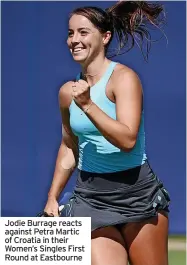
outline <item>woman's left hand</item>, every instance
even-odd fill
[[[79,108],[83,109],[87,106],[92,102],[90,96],[90,87],[86,81],[79,79],[81,80],[75,81],[72,87],[72,96],[76,104]]]

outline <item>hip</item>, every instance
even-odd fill
[[[79,198],[84,201],[92,204],[96,204],[99,202],[105,205],[109,204],[114,206],[114,207],[127,205],[127,207],[131,205],[135,206],[139,200],[145,203],[145,204],[151,201],[155,201],[159,205],[159,199],[162,198],[162,203],[165,202],[165,205],[169,205],[170,199],[169,193],[165,188],[163,184],[151,168],[147,160],[143,165],[132,169],[118,172],[101,174],[82,171],[80,171],[78,176],[76,185],[74,191],[74,193],[78,199]]]

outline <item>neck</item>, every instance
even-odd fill
[[[107,67],[110,62],[106,57],[96,57],[93,61],[87,64],[82,65],[82,72],[84,79],[86,79],[87,82],[91,84],[91,83],[95,82],[100,79],[100,78],[103,74],[105,71]]]

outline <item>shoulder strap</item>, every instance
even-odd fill
[[[103,80],[106,84],[107,83],[111,76],[117,63],[118,62],[114,62],[112,61],[109,66],[107,70],[104,75]]]
[[[75,81],[78,81],[81,77],[81,73],[78,73],[76,77]]]

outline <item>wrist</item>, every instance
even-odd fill
[[[90,99],[90,101],[86,104],[82,106],[82,110],[84,113],[88,113],[87,112],[91,107],[94,102]]]
[[[49,193],[48,194],[48,199],[53,200],[57,200],[57,196],[55,194]]]

